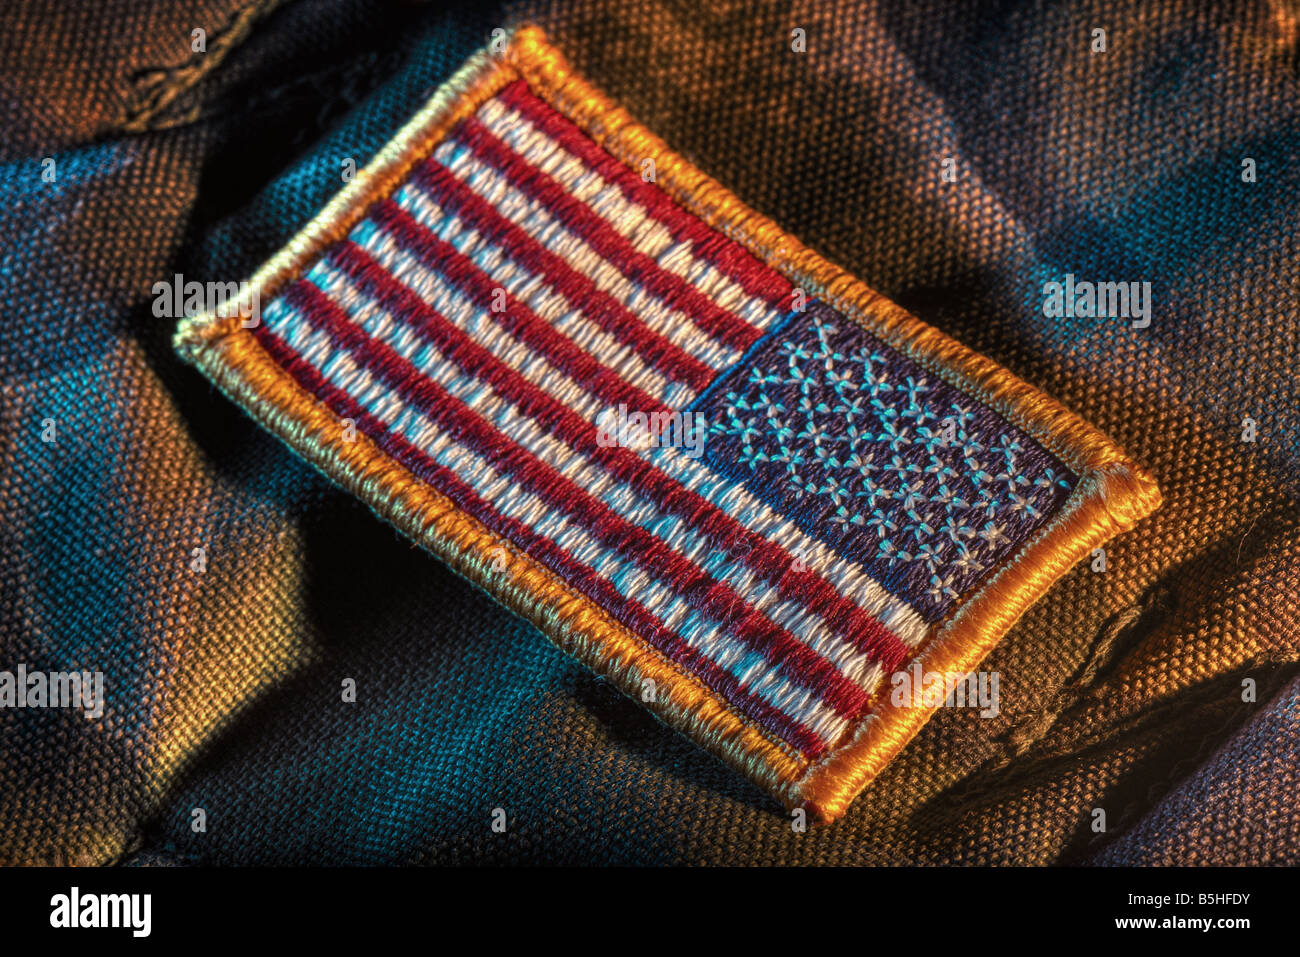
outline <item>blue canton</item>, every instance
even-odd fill
[[[760,499],[846,559],[862,564],[888,591],[910,603],[927,621],[936,621],[1058,510],[1078,479],[1036,441],[971,396],[952,387],[823,302],[813,302],[804,313],[793,313],[696,399],[692,408],[710,424],[703,458],[712,470],[744,485]]]

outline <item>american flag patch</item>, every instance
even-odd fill
[[[971,671],[1022,611],[1075,562],[1158,505],[1156,486],[1105,437],[1002,369],[928,328],[797,243],[697,171],[572,73],[536,30],[523,29],[501,50],[478,54],[304,232],[254,278],[260,317],[200,316],[181,325],[178,349],[310,462],[653,711],[765,787],[784,804],[832,820],[920,727],[934,706],[890,700],[890,677],[911,669],[962,674]]]

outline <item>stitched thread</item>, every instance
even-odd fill
[[[191,54],[187,62],[179,66],[140,72],[135,78],[136,89],[121,125],[121,131],[134,133],[165,129],[193,122],[198,118],[200,106],[197,102],[177,115],[167,115],[185,93],[189,92],[224,62],[225,58],[249,36],[254,25],[279,6],[280,0],[262,0],[237,11],[229,23],[208,38],[206,51],[200,55]]]

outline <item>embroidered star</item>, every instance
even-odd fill
[[[831,519],[832,523],[842,526],[846,528],[850,525],[863,525],[864,521],[863,517],[857,513],[850,514],[843,506],[839,506]]]
[[[995,522],[990,521],[985,524],[983,529],[978,533],[978,537],[985,541],[990,547],[995,548],[1010,540],[1005,533]]]
[[[959,576],[963,577],[981,572],[984,566],[974,554],[964,546],[958,546],[958,556],[953,561],[951,567]]]
[[[896,531],[898,526],[890,519],[887,513],[878,509],[873,511],[870,518],[866,519],[866,524],[876,530],[878,537],[885,538],[889,532]]]

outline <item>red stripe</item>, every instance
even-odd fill
[[[742,352],[761,335],[760,331],[735,313],[725,309],[681,277],[665,269],[652,257],[636,249],[626,238],[552,177],[538,169],[501,141],[472,116],[458,127],[453,139],[471,149],[478,158],[496,168],[514,185],[545,206],[549,213],[586,241],[603,257],[616,266],[630,279],[641,284],[668,305],[688,313],[705,333]]]
[[[809,759],[817,759],[828,745],[805,725],[743,688],[738,679],[693,649],[668,629],[637,601],[621,596],[608,580],[545,537],[534,532],[527,525],[498,512],[448,467],[443,466],[367,412],[352,396],[332,384],[263,323],[253,333],[273,357],[304,389],[322,399],[338,416],[352,418],[363,433],[369,435],[388,454],[407,467],[422,480],[436,488],[502,538],[515,542],[562,577],[569,585],[586,595],[675,663],[694,674],[767,733],[786,742]]]
[[[310,282],[298,282],[285,297],[305,313],[312,326],[326,332],[339,347],[347,349],[363,366],[379,375],[390,387],[457,441],[473,449],[504,474],[513,477],[548,504],[583,524],[597,542],[638,562],[644,569],[666,580],[693,607],[714,620],[753,649],[764,654],[770,663],[844,717],[854,718],[869,706],[870,694],[847,678],[834,664],[751,606],[727,584],[720,582],[644,528],[629,521],[503,433],[466,404],[450,394],[384,342],[370,337],[333,301]]]
[[[694,254],[717,268],[742,287],[748,293],[783,311],[790,310],[792,286],[787,279],[758,260],[750,251],[675,204],[662,189],[641,179],[636,173],[607,152],[569,120],[541,100],[520,80],[507,87],[498,95],[501,100],[521,112],[536,126],[607,180],[618,185],[626,197],[644,208],[656,219],[668,227],[675,240],[692,242]]]
[[[595,440],[593,425],[533,385],[406,289],[360,248],[346,241],[330,252],[333,263],[359,283],[364,290],[437,344],[441,352],[467,374],[488,382],[494,390],[558,438],[601,465],[648,500],[718,541],[721,547],[739,556],[786,600],[799,602],[820,616],[855,647],[893,670],[911,655],[904,643],[873,616],[845,597],[811,568],[796,572],[794,556],[717,509],[713,504],[649,464],[632,450],[619,447],[601,447]]]
[[[631,347],[661,373],[698,391],[702,391],[716,376],[716,371],[653,329],[608,293],[598,288],[591,278],[577,271],[562,257],[545,248],[529,234],[472,191],[470,186],[445,167],[430,160],[413,170],[413,176],[439,204],[455,214],[526,269],[541,275],[553,289],[602,329]]]
[[[385,228],[391,236],[432,270],[452,282],[492,315],[505,328],[530,347],[547,355],[555,365],[589,388],[611,406],[621,403],[649,412],[667,409],[662,401],[628,382],[559,332],[505,290],[467,256],[423,226],[389,197],[376,203],[370,210],[370,218]],[[504,295],[504,312],[491,312],[494,295],[499,288]]]

